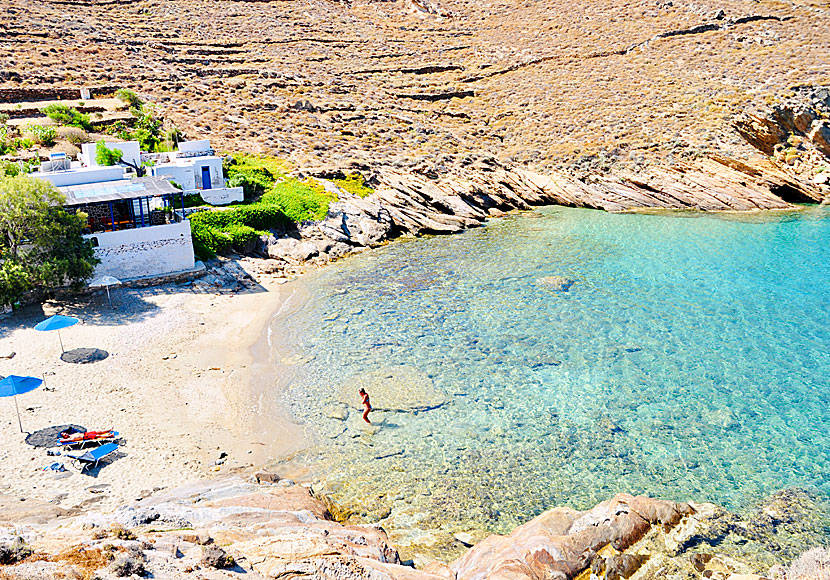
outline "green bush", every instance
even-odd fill
[[[34,163],[29,161],[24,162],[4,161],[0,161],[0,178],[4,177],[14,177],[23,173],[25,174],[34,171]]]
[[[57,133],[54,127],[38,125],[32,125],[27,127],[26,131],[32,135],[38,144],[49,147],[54,145],[57,137]]]
[[[80,112],[75,108],[71,108],[65,105],[55,104],[51,104],[44,108],[42,112],[58,124],[77,127],[87,131],[92,130],[92,126],[88,115]]]
[[[228,181],[229,187],[243,187],[244,198],[248,200],[254,199],[263,195],[271,185],[273,183],[268,178],[260,174],[253,172],[239,172],[231,176]]]
[[[144,105],[143,101],[136,95],[136,93],[128,89],[118,89],[115,94],[116,98],[124,102],[128,107],[133,108],[141,109]]]
[[[242,206],[227,210],[205,211],[193,214],[189,217],[195,252],[198,257],[203,260],[233,248],[240,250],[250,241],[262,235],[266,235],[268,229],[287,223],[287,219],[277,207],[254,204],[247,206]]]
[[[275,158],[261,157],[250,155],[236,155],[230,158],[224,169],[230,187],[243,187],[245,200],[254,200],[264,195],[277,180],[284,178],[284,172],[285,166]]]
[[[263,235],[267,235],[267,232],[260,231],[248,226],[244,225],[233,224],[221,232],[231,237],[231,245],[236,249],[242,249],[249,243],[257,239]]]
[[[322,184],[311,179],[305,181],[301,181],[295,178],[290,178],[275,184],[262,198],[261,202],[278,206],[287,217],[293,222],[324,219],[327,215],[329,203],[337,199],[335,194],[327,192]]]
[[[191,227],[196,255],[203,260],[233,248],[239,250],[256,237],[267,234],[269,230],[302,221],[323,219],[327,215],[329,203],[337,196],[326,191],[323,185],[313,180],[302,181],[295,178],[285,178],[285,172],[289,167],[278,158],[247,155],[238,155],[233,157],[225,169],[231,187],[245,187],[246,198],[260,197],[258,202],[236,206],[223,210],[199,212],[190,216]]]
[[[184,196],[184,206],[187,208],[194,207],[198,207],[206,204],[206,203],[198,192],[193,194],[188,194]],[[178,185],[171,181],[171,185],[173,185],[179,189],[182,189]]]
[[[123,156],[123,152],[118,149],[111,149],[107,147],[105,141],[102,139],[96,143],[96,164],[103,166],[114,166],[119,164]]]
[[[0,124],[0,155],[4,155],[11,151],[11,146],[8,140],[9,134],[9,130],[7,126],[3,124]]]
[[[32,148],[35,144],[34,140],[27,138],[19,138],[12,141],[11,148],[14,150],[24,149],[24,150]]]
[[[363,177],[360,173],[355,172],[349,174],[343,179],[333,179],[332,181],[337,185],[348,192],[363,198],[373,193],[374,189],[367,185]]]

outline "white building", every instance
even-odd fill
[[[122,280],[169,275],[194,270],[195,262],[189,220],[183,218],[184,194],[163,178],[149,177],[126,179],[122,167],[81,167],[77,165],[53,171],[54,165],[46,165],[46,171],[30,174],[31,177],[47,180],[54,184],[66,198],[65,207],[70,211],[82,211],[88,215],[88,222],[84,237],[92,240],[96,255],[101,261],[95,271],[95,276],[110,275]]]
[[[150,174],[156,177],[164,177],[172,181],[186,194],[199,193],[204,201],[213,205],[224,205],[230,203],[243,201],[244,196],[242,187],[228,188],[224,177],[221,157],[216,156],[208,140],[180,142],[176,152],[143,155],[142,160],[156,163],[150,169]]]

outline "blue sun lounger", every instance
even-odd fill
[[[97,448],[79,455],[74,455],[66,454],[65,457],[70,458],[77,469],[82,471],[87,468],[96,466],[104,458],[118,450],[119,445],[115,443],[107,443]]]

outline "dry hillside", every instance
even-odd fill
[[[131,88],[160,107],[165,116],[192,137],[209,137],[219,149],[255,151],[283,156],[305,167],[343,167],[354,161],[372,166],[417,167],[432,175],[482,153],[549,175],[559,167],[578,177],[618,161],[629,167],[657,159],[664,165],[714,152],[757,163],[763,156],[733,129],[737,113],[766,108],[830,82],[830,8],[817,0],[632,0],[628,2],[544,0],[249,0],[142,0],[125,4],[111,0],[6,0],[0,21],[0,89],[89,85]],[[801,158],[791,154],[790,166]]]

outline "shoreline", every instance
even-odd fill
[[[84,333],[77,343],[94,336],[102,345],[116,338],[120,329],[136,325],[174,329],[168,340],[176,344],[174,360],[182,374],[188,369],[199,378],[176,389],[178,395],[195,388],[186,401],[188,411],[183,418],[173,408],[152,419],[158,422],[178,415],[182,428],[209,432],[195,434],[192,443],[206,445],[197,452],[201,467],[184,474],[167,470],[160,463],[155,471],[134,471],[126,462],[139,451],[125,428],[128,455],[101,469],[99,475],[56,502],[52,488],[31,490],[31,498],[49,501],[61,508],[80,508],[73,513],[113,512],[119,506],[132,505],[137,497],[149,497],[141,489],[129,480],[143,478],[154,484],[152,496],[161,496],[186,484],[222,487],[222,477],[247,475],[262,465],[284,478],[306,483],[314,477],[314,467],[292,459],[293,454],[309,446],[309,428],[292,421],[289,410],[277,400],[293,374],[294,365],[279,361],[282,347],[288,359],[295,355],[290,333],[281,342],[276,322],[307,305],[302,278],[283,284],[266,275],[258,279],[259,289],[232,294],[202,294],[172,285],[126,291],[126,297],[150,302],[159,297],[163,298],[153,316],[123,326],[98,324],[93,319],[78,327],[105,329],[104,333]],[[7,331],[0,323],[0,356],[18,333],[25,333],[22,342],[52,353],[56,336],[33,332],[22,323],[38,316],[37,307],[1,322],[14,321],[18,327]],[[394,529],[387,528],[389,544],[423,569],[429,560],[396,541]],[[100,293],[84,298],[84,305],[73,307],[95,317],[104,306]],[[150,344],[147,355],[137,355],[146,366],[163,358],[164,345]],[[212,463],[220,449],[214,442],[221,441],[221,450],[230,453],[227,461],[214,473]],[[772,495],[788,507],[803,500],[800,496],[789,498],[790,489]],[[482,535],[461,532],[460,546],[486,541]],[[12,461],[0,469],[0,486],[8,486],[7,470],[16,467]],[[79,366],[60,363],[66,370],[93,370],[103,362]],[[16,499],[18,486],[9,490],[0,488],[0,500]],[[0,360],[0,374],[8,374],[9,365],[25,354],[21,351],[10,361]],[[168,367],[154,375],[160,389],[163,380],[170,378]],[[74,475],[56,483],[75,487],[80,478]],[[137,331],[125,344],[132,345],[148,334]],[[170,453],[172,446],[159,445],[148,452]],[[36,410],[28,420],[24,415],[24,429],[44,411]],[[109,351],[113,358],[125,358],[126,352]],[[69,349],[69,337],[73,329],[66,330],[63,339]],[[53,304],[46,304],[44,316],[52,313]],[[161,398],[156,401],[157,408],[171,399]],[[19,474],[35,482],[38,475]],[[225,401],[219,410],[212,408],[218,401]],[[57,390],[48,396],[66,397]],[[83,423],[90,429],[99,426]],[[557,503],[559,509],[571,509]],[[199,353],[182,353],[189,349]]]
[[[257,384],[264,362],[257,362],[256,350],[275,312],[286,298],[289,286],[265,278],[251,289],[234,294],[196,292],[192,285],[171,284],[146,288],[120,288],[113,291],[114,310],[109,309],[100,293],[23,308],[0,322],[0,354],[15,356],[0,362],[0,375],[29,375],[45,378],[45,387],[16,397],[25,431],[34,432],[57,425],[78,424],[90,430],[113,429],[120,432],[121,447],[113,462],[81,474],[71,468],[65,456],[46,456],[46,449],[29,446],[18,429],[13,401],[5,397],[0,408],[0,422],[8,440],[0,449],[0,496],[47,501],[62,509],[110,509],[183,482],[248,471],[304,446],[303,428],[291,421],[287,414],[262,403],[268,383]],[[57,334],[34,331],[35,323],[57,312],[81,318],[82,323],[61,332],[65,349],[92,348],[104,350],[107,358],[90,364],[71,364],[59,360],[61,353]],[[64,463],[66,472],[48,470],[52,463]]]
[[[92,429],[113,427],[124,435],[126,456],[100,469],[94,478],[75,476],[52,480],[52,474],[18,469],[21,464],[46,465],[61,458],[46,457],[45,450],[34,450],[9,436],[9,447],[22,447],[24,452],[11,453],[1,448],[0,453],[6,460],[0,470],[0,495],[27,497],[50,502],[61,508],[109,510],[159,490],[234,474],[247,474],[262,466],[284,478],[306,483],[314,477],[314,467],[292,457],[310,445],[310,428],[293,421],[288,407],[277,400],[292,377],[292,341],[274,335],[273,322],[306,305],[302,278],[283,283],[279,276],[258,276],[254,288],[228,294],[201,293],[175,284],[137,289],[118,289],[112,293],[117,309],[110,313],[100,292],[64,306],[62,312],[85,317],[86,323],[63,331],[65,347],[100,345],[111,353],[107,360],[87,365],[72,365],[56,361],[57,336],[31,330],[35,322],[58,311],[55,303],[26,308],[0,323],[0,356],[13,349],[19,353],[11,360],[0,360],[0,374],[38,374],[25,366],[44,354],[38,368],[45,371],[54,361],[62,372],[47,376],[47,386],[58,388],[53,392],[38,390],[20,397],[25,429],[41,428],[47,411],[67,406],[80,414],[84,395],[78,390],[68,394],[59,384],[73,377],[90,382],[89,399],[106,395],[108,384],[96,373],[116,361],[115,369],[147,374],[126,388],[128,398],[144,396],[144,407],[133,405],[146,429],[163,431],[161,439],[135,434],[140,425],[71,420]],[[5,416],[1,416],[9,435],[17,430],[10,402],[6,398]],[[188,409],[184,416],[177,411],[177,395]],[[181,470],[171,469],[165,462],[185,462]],[[225,463],[214,465],[220,452],[228,453]],[[167,331],[164,342],[155,343],[154,336]],[[173,396],[163,392],[165,383],[173,388]],[[134,345],[144,346],[148,352],[128,349]],[[278,350],[284,343],[285,355],[280,362]],[[234,263],[244,265],[251,260],[244,258]],[[107,345],[124,345],[121,351]],[[182,455],[182,443],[190,446]]]

